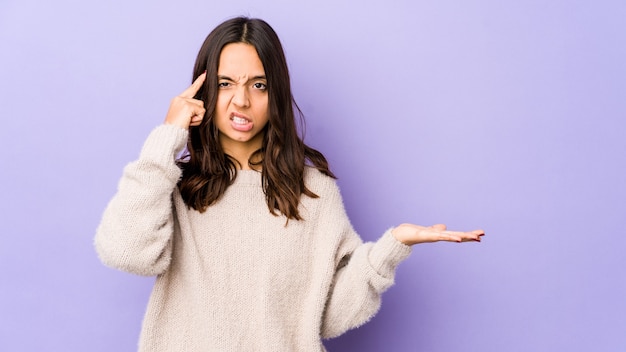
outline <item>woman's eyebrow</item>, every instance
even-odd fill
[[[225,75],[218,75],[218,80],[225,80],[233,82],[237,82],[235,80]],[[264,75],[258,75],[256,76],[255,76],[250,79],[248,79],[248,81],[261,80],[266,80],[266,76]]]

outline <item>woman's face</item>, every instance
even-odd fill
[[[263,130],[268,121],[268,104],[267,81],[263,65],[259,58],[255,48],[251,45],[243,43],[232,43],[225,46],[220,55],[218,70],[218,97],[215,112],[215,124],[219,131],[220,143],[226,153],[251,153],[262,147],[263,135]]]

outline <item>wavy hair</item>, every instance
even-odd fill
[[[217,73],[221,51],[227,45],[233,43],[243,43],[251,45],[255,48],[264,68],[267,81],[269,121],[265,127],[262,147],[253,154],[248,162],[250,166],[261,166],[263,190],[270,213],[277,216],[277,210],[289,219],[301,220],[298,205],[302,194],[315,198],[319,197],[305,186],[304,179],[304,167],[309,165],[334,178],[327,161],[322,153],[306,145],[298,133],[295,115],[296,110],[303,126],[303,116],[292,95],[288,67],[282,46],[277,35],[270,25],[263,20],[244,17],[238,17],[226,21],[216,27],[207,37],[201,47],[195,63],[192,82],[206,70],[207,74],[205,82],[194,98],[203,100],[206,110],[205,117],[199,126],[190,128],[186,154],[178,163],[183,172],[178,186],[183,199],[187,205],[202,213],[207,207],[218,201],[237,176],[237,162],[224,152],[219,142],[219,132],[214,122],[218,90],[218,82]],[[250,160],[260,160],[254,163]]]

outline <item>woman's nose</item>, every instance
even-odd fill
[[[247,91],[246,87],[239,87],[235,89],[232,101],[233,104],[239,107],[248,107],[249,105],[249,100]]]

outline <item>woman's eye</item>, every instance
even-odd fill
[[[253,85],[256,89],[264,90],[268,87],[263,83],[258,82]]]
[[[218,88],[225,88],[230,86],[230,83],[228,82],[219,82],[218,84]]]

